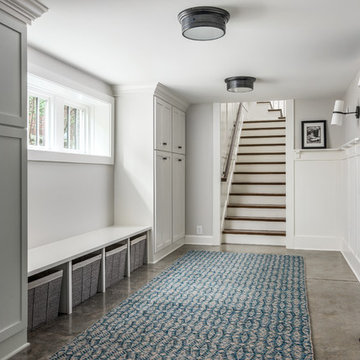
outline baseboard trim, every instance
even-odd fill
[[[214,237],[213,236],[199,235],[186,235],[185,238],[185,244],[188,245],[219,245],[218,243],[214,241]]]
[[[342,254],[344,257],[349,266],[359,282],[360,282],[360,259],[358,259],[351,249],[345,244],[344,246],[345,248],[342,252]]]
[[[293,238],[292,247],[286,247],[290,249],[307,250],[330,251],[341,251],[342,247],[343,240],[341,237],[329,236],[306,236],[301,235],[295,236]]]

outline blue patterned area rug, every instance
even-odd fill
[[[137,359],[141,360],[176,359],[197,360],[224,359],[313,360],[313,355],[310,328],[310,321],[307,303],[303,258],[298,256],[279,255],[243,254],[224,252],[190,251],[149,283],[127,299],[50,358],[53,359]]]

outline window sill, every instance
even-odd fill
[[[85,154],[68,153],[58,152],[46,150],[36,150],[28,149],[28,161],[51,162],[74,163],[97,164],[113,165],[114,161],[113,157],[109,156],[101,156]]]

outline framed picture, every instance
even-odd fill
[[[326,120],[314,120],[312,121],[302,121],[302,149],[317,149],[326,148]]]

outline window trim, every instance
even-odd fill
[[[28,161],[51,162],[75,163],[99,164],[114,165],[114,98],[108,95],[99,93],[99,97],[96,97],[81,90],[28,73],[28,95],[40,96],[42,98],[48,100],[48,119],[46,132],[47,140],[44,146],[34,146],[28,145]],[[63,135],[63,121],[58,121],[55,125],[55,115],[60,116],[59,109],[62,109],[62,120],[64,112],[64,104],[81,109],[85,113],[84,122],[86,134],[84,144],[85,151],[91,152],[91,145],[94,140],[94,133],[95,125],[90,121],[90,117],[95,115],[95,108],[97,103],[105,105],[109,107],[109,155],[95,155],[88,153],[84,154],[82,150],[67,149],[56,144],[58,140],[59,122],[61,126]],[[69,92],[69,96],[64,96],[62,92]],[[27,116],[27,125],[28,123],[28,114]],[[74,99],[70,98],[74,95]]]

